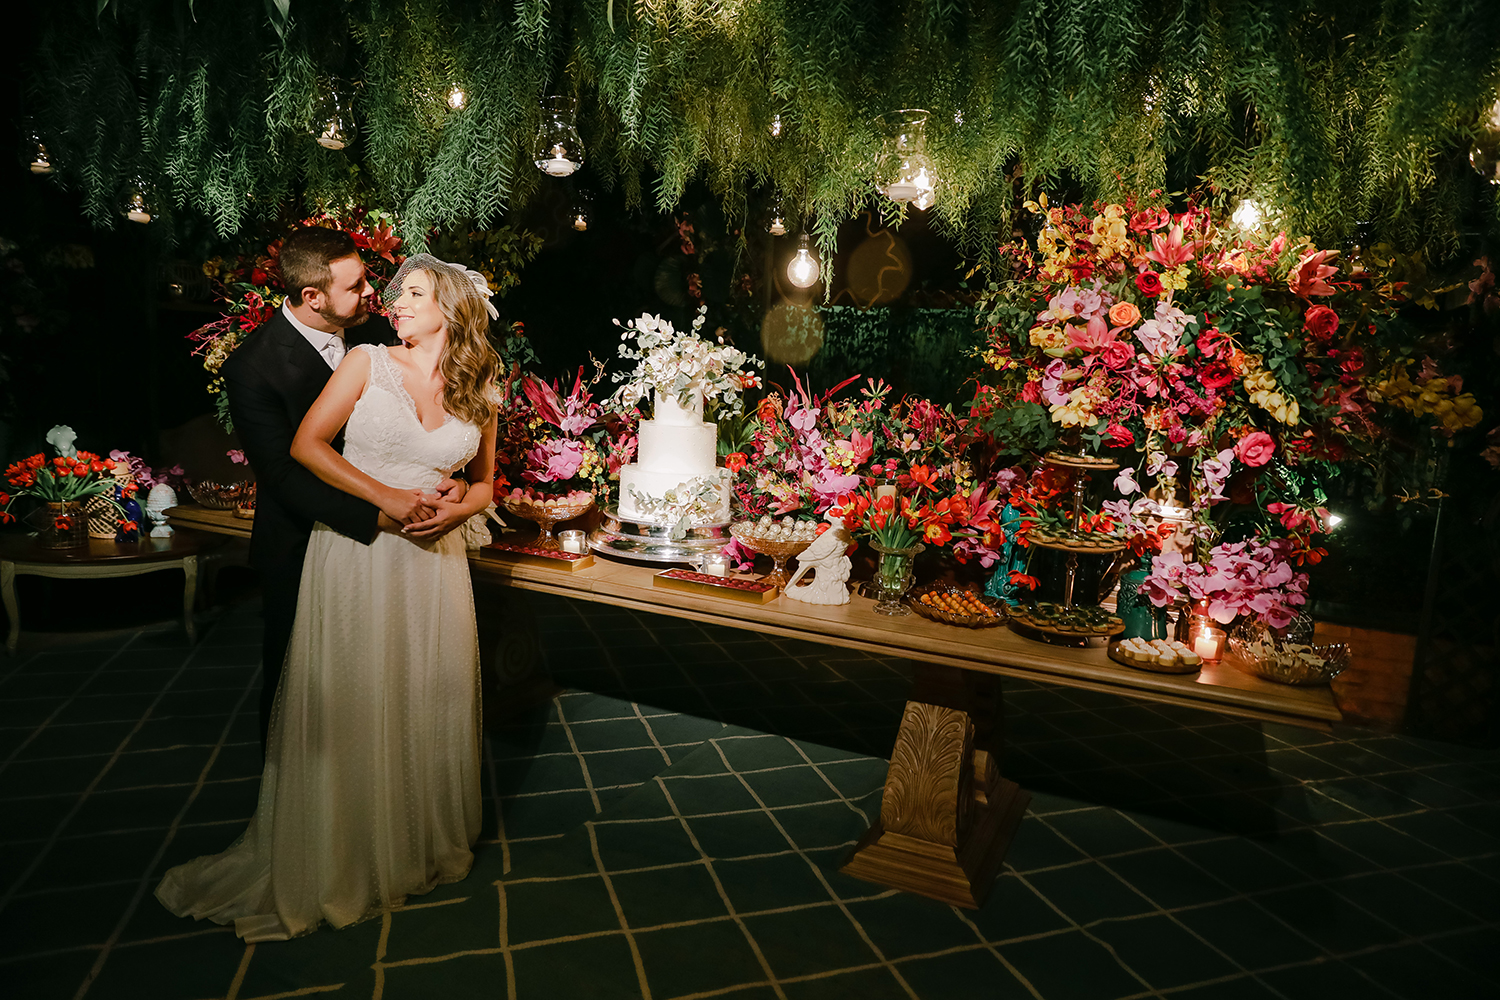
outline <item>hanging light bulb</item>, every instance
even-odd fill
[[[935,201],[936,176],[931,162],[925,153],[925,126],[929,113],[921,109],[905,109],[886,116],[888,135],[878,167],[878,185],[883,194],[898,204],[923,202],[917,208],[930,207]]]
[[[128,192],[125,203],[123,213],[129,221],[145,224],[151,222],[153,216],[148,206],[142,185],[138,180]]]
[[[319,83],[314,105],[314,113],[310,131],[321,146],[333,150],[343,150],[353,141],[354,126],[350,101],[340,87],[338,81],[330,79]]]
[[[584,148],[576,128],[575,121],[577,103],[575,99],[559,96],[548,96],[541,99],[543,115],[542,122],[533,144],[533,159],[536,166],[549,176],[558,177],[570,176],[582,166],[584,158]]]
[[[806,234],[799,238],[797,250],[787,267],[788,280],[795,286],[801,288],[810,288],[818,281],[820,274],[820,264]]]
[[[1264,213],[1260,205],[1254,199],[1246,198],[1241,200],[1235,209],[1231,217],[1233,224],[1243,230],[1256,230],[1260,228],[1264,220]]]
[[[446,98],[448,106],[453,110],[461,110],[466,106],[467,96],[463,89],[455,85],[449,91]]]
[[[31,148],[30,161],[28,165],[31,173],[41,175],[53,173],[53,166],[47,149],[37,136],[32,135],[28,144]]]
[[[1500,185],[1500,98],[1488,110],[1480,125],[1480,131],[1475,143],[1470,152],[1469,157],[1472,168],[1491,184]]]

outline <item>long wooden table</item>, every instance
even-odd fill
[[[1030,796],[1001,775],[1003,703],[998,678],[1013,677],[1211,711],[1252,719],[1328,730],[1342,716],[1328,687],[1295,688],[1262,681],[1225,663],[1191,675],[1164,675],[1135,670],[1111,661],[1103,649],[1070,649],[1037,644],[1001,627],[973,630],[932,622],[915,615],[895,619],[874,614],[872,601],[856,596],[843,606],[816,606],[779,598],[763,605],[653,586],[653,576],[663,568],[622,563],[596,556],[594,565],[574,571],[523,561],[495,549],[470,551],[473,578],[511,587],[916,660],[923,665],[906,706],[888,774],[880,817],[861,841],[844,870],[857,876],[966,907],[982,905]],[[183,506],[168,511],[170,521],[206,531],[221,523],[226,533],[243,534],[246,523],[221,512]]]

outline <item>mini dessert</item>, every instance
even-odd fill
[[[1117,657],[1132,665],[1140,666],[1147,669],[1168,670],[1201,666],[1202,660],[1187,644],[1176,640],[1159,639],[1129,638],[1121,641],[1113,651]]]

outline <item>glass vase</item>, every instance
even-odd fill
[[[38,529],[38,543],[42,548],[59,549],[86,547],[89,541],[88,518],[83,501],[46,502],[29,517],[28,521]]]
[[[870,545],[879,555],[875,576],[872,582],[876,598],[875,613],[895,617],[911,614],[909,610],[900,600],[913,582],[913,564],[915,556],[925,548],[920,542],[904,548],[891,548],[873,540]]]

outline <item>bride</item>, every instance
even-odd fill
[[[322,480],[376,504],[402,526],[364,546],[318,523],[307,552],[294,628],[274,706],[258,808],[244,834],[222,854],[202,857],[168,871],[155,893],[171,912],[228,923],[247,941],[281,940],[311,932],[323,921],[340,928],[398,905],[408,896],[467,876],[480,826],[478,650],[469,570],[460,534],[450,530],[491,503],[499,360],[487,339],[490,292],[482,276],[421,253],[405,261],[386,293],[403,349],[364,344],[348,353],[303,421],[292,444],[292,455]],[[438,499],[431,487],[462,467],[472,485],[459,504]],[[346,438],[342,457],[331,445],[341,428]]]

